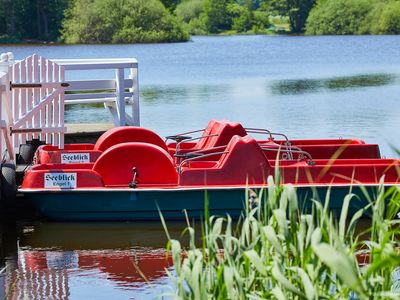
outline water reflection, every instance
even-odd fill
[[[397,77],[393,74],[367,74],[365,75],[346,76],[322,79],[309,79],[287,80],[273,81],[270,88],[273,94],[278,95],[295,95],[307,93],[312,93],[323,92],[327,90],[342,90],[366,87],[372,87],[389,85],[395,83]]]
[[[14,280],[13,279],[15,272],[18,268],[17,259],[17,231],[15,223],[0,223],[0,268],[1,272],[0,277],[0,299],[5,299],[12,293]]]
[[[208,85],[195,85],[149,85],[142,87],[140,96],[142,100],[146,103],[170,103],[168,104],[177,103],[184,103],[193,102],[198,103],[199,101],[203,102],[207,102],[216,97],[220,97],[225,96],[230,89],[230,84]]]
[[[6,274],[2,277],[0,298],[8,297],[12,299],[84,299],[88,298],[103,299],[152,299],[160,294],[171,291],[172,287],[166,273],[166,269],[173,271],[171,267],[172,263],[171,259],[166,257],[165,248],[167,238],[160,223],[38,223],[23,226],[19,236],[18,249],[16,239],[17,235],[14,231],[14,267],[8,267]],[[185,244],[185,238],[181,238],[181,232],[185,225],[181,223],[172,223],[168,225],[171,236],[179,239]],[[2,253],[0,266],[4,265]]]
[[[101,122],[105,123],[108,122],[112,123],[112,118],[109,112],[104,108],[104,104],[100,103],[96,103],[92,104],[81,104],[67,105],[65,108],[65,119],[67,123],[97,123]]]

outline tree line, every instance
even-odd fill
[[[0,0],[0,42],[35,42],[40,41],[74,43],[136,43],[188,41],[192,35],[251,33],[286,33],[318,35],[327,34],[400,34],[400,0],[394,0],[35,0]]]

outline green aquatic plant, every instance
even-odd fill
[[[178,299],[362,299],[370,298],[379,299],[400,298],[400,280],[399,234],[397,214],[400,208],[400,189],[395,187],[384,189],[383,181],[373,197],[364,192],[370,203],[350,216],[349,209],[351,201],[358,201],[357,196],[350,192],[343,200],[342,210],[338,218],[328,209],[330,198],[328,191],[325,201],[318,201],[310,197],[312,203],[311,212],[303,212],[298,200],[295,188],[289,185],[283,187],[275,184],[270,176],[268,189],[258,191],[249,190],[243,217],[235,224],[229,215],[223,217],[209,216],[206,199],[205,216],[201,228],[201,246],[196,245],[196,229],[188,222],[185,232],[191,238],[188,247],[183,248],[178,240],[168,239],[167,252],[173,257],[174,271],[168,273],[175,286],[173,298]],[[366,230],[359,227],[359,221],[367,212],[370,216],[370,223]],[[162,219],[164,227],[168,233],[166,222]]]

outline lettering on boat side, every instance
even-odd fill
[[[69,189],[73,189],[77,187],[77,173],[45,173],[44,176],[44,187],[47,188],[54,188]]]
[[[73,163],[89,163],[90,161],[90,153],[62,153],[61,156],[61,163],[66,163],[64,164]]]

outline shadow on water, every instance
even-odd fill
[[[273,94],[278,95],[296,95],[308,93],[314,93],[327,91],[340,91],[350,89],[368,87],[384,86],[392,84],[396,82],[397,76],[393,74],[369,74],[367,75],[346,76],[321,79],[307,79],[289,80],[273,81],[270,87]]]

